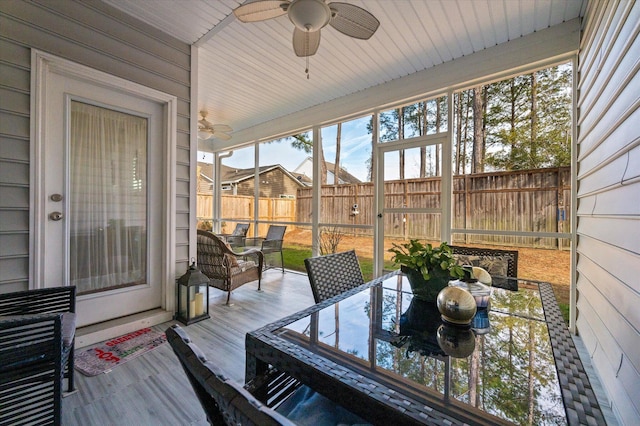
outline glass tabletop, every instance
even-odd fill
[[[447,412],[463,409],[478,415],[519,424],[567,424],[550,341],[539,294],[536,288],[523,288],[516,292],[494,289],[489,310],[479,310],[470,326],[456,326],[443,322],[435,305],[414,299],[402,275],[392,277],[377,285],[291,323],[273,332],[277,335],[336,362],[427,404]]]

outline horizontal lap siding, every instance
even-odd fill
[[[577,277],[577,329],[585,344],[608,395],[614,411],[625,424],[635,424],[640,415],[640,315],[637,308],[640,304],[640,185],[640,99],[640,59],[640,3],[624,1],[597,2],[592,1],[586,16],[579,60],[578,134]]]
[[[189,257],[189,171],[190,145],[189,141],[190,79],[190,46],[130,17],[100,1],[0,1],[0,248],[0,292],[27,289],[29,281],[29,226],[30,142],[29,138],[30,108],[31,48],[37,49],[151,88],[176,96],[177,102],[176,261],[176,272],[187,269]]]

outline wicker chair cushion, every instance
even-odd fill
[[[508,277],[508,258],[503,256],[489,256],[471,255],[455,254],[458,264],[463,265],[468,265],[481,267],[486,270],[491,276]]]
[[[247,260],[236,260],[235,266],[231,266],[231,276],[234,276],[238,274],[246,271],[252,268],[256,268],[257,266],[256,262],[255,261]]]
[[[231,267],[235,267],[238,266],[238,262],[237,257],[229,254],[224,254],[225,258],[226,258],[228,263]],[[233,251],[232,247],[231,246],[228,242],[225,242],[226,247],[230,250],[228,251]]]

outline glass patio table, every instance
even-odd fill
[[[286,373],[374,424],[575,424],[587,422],[586,415],[603,425],[605,423],[559,310],[550,284],[521,281],[517,292],[494,288],[489,309],[479,310],[469,326],[457,326],[443,322],[435,305],[414,299],[404,275],[396,271],[248,334],[246,338],[246,381],[250,380],[271,366]]]

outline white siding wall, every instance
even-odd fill
[[[178,100],[177,135],[176,206],[176,274],[180,275],[188,267],[189,253],[189,165],[190,46],[140,22],[99,1],[36,1],[2,0],[0,4],[0,292],[28,289],[29,278],[29,197],[30,161],[29,148],[31,47],[176,96]]]
[[[640,122],[640,76],[638,70],[640,63],[640,2],[630,0],[591,1],[585,19],[579,59],[578,134],[578,195],[577,330],[585,344],[608,395],[614,412],[624,424],[637,425],[640,418]]]

